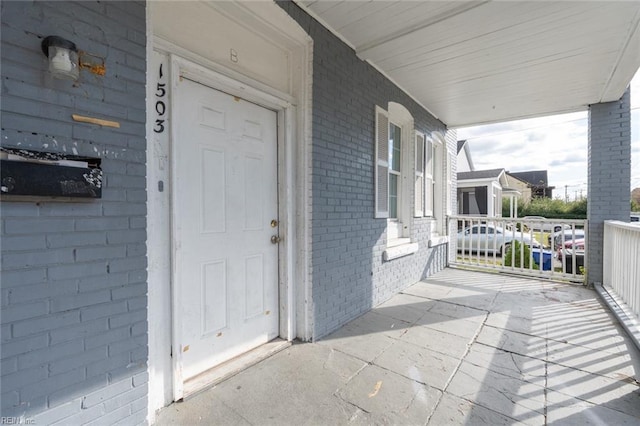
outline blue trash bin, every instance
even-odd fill
[[[540,255],[542,251],[542,270],[549,271],[552,269],[552,264],[553,252],[549,250],[532,249],[532,255],[535,263],[540,267]]]

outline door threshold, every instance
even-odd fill
[[[198,393],[208,389],[232,377],[246,369],[275,354],[291,346],[292,342],[277,338],[250,351],[240,355],[201,373],[198,375],[189,379],[184,383],[183,396],[183,400],[191,397]]]

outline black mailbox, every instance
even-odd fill
[[[97,158],[35,151],[23,149],[0,147],[0,191],[1,195],[32,196],[46,196],[88,198],[101,198],[102,178],[101,159]]]

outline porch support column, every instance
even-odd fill
[[[590,105],[589,110],[588,173],[588,203],[587,216],[588,222],[587,245],[588,254],[587,263],[588,283],[603,283],[603,248],[604,220],[612,220],[629,221],[630,213],[631,140],[630,117],[630,91],[628,87],[621,99],[617,101]]]

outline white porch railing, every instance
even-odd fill
[[[458,253],[454,265],[502,271],[529,276],[568,280],[575,282],[586,282],[586,220],[529,219],[471,216],[453,216],[449,219],[457,224],[457,236],[450,237],[450,247]]]
[[[603,284],[612,288],[615,292],[627,305],[635,315],[636,319],[640,319],[640,223],[627,223],[616,221],[605,221],[604,232],[603,257]]]

